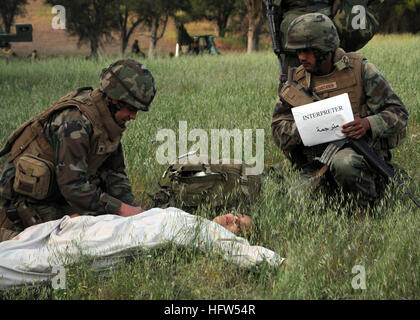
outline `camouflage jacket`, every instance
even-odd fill
[[[405,129],[408,121],[408,113],[403,103],[393,90],[387,81],[374,65],[364,58],[361,62],[361,79],[360,83],[363,97],[362,98],[364,106],[367,110],[367,114],[362,114],[361,117],[366,117],[369,121],[371,129],[366,136],[369,144],[374,147],[376,151],[386,158],[390,158],[389,148],[381,141],[396,136]],[[290,110],[291,106],[285,103],[280,97],[280,91],[281,87],[279,84],[279,94],[277,98],[271,124],[273,137],[276,144],[294,164],[300,167],[312,162],[314,156],[319,156],[325,148],[325,144],[312,147],[304,147],[294,120]],[[336,62],[338,53],[343,49],[337,49],[335,60]],[[352,106],[353,112],[359,106]],[[331,96],[336,95],[331,91]],[[317,77],[312,76],[314,81]]]
[[[0,201],[14,200],[18,195],[14,192],[12,186],[15,175],[17,162],[22,153],[37,156],[49,161],[54,165],[55,176],[47,199],[41,200],[27,199],[31,202],[37,201],[47,205],[55,203],[62,204],[66,202],[80,213],[99,214],[117,214],[122,202],[132,205],[138,205],[131,190],[131,185],[125,171],[123,151],[120,141],[120,137],[124,129],[117,125],[103,100],[99,90],[95,90],[91,96],[89,90],[81,91],[79,89],[65,96],[38,116],[33,117],[12,133],[1,153],[9,152],[9,156],[2,171],[0,182]],[[76,106],[76,103],[87,103],[86,107]],[[34,129],[36,133],[35,140],[30,136]],[[70,95],[73,99],[67,100]],[[85,114],[87,109],[92,110]],[[100,112],[96,117],[96,112]]]
[[[94,212],[98,214],[106,213],[111,214],[117,214],[122,202],[132,205],[138,205],[132,192],[130,182],[125,172],[124,157],[121,142],[118,147],[105,161],[98,170],[96,176],[87,179],[89,151],[90,153],[90,140],[93,133],[92,123],[75,107],[71,107],[57,114],[43,127],[48,141],[55,151],[56,157],[56,179],[59,191],[64,198],[70,205],[83,211]]]

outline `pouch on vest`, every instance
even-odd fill
[[[301,91],[300,88],[304,88],[299,84],[291,84],[287,81],[283,86],[280,92],[280,97],[286,102],[290,105],[294,107],[305,105],[314,102],[314,100],[313,100]]]
[[[16,171],[14,166],[13,163],[7,162],[2,166],[0,181],[0,203],[5,201],[6,200],[12,200],[14,192],[13,191],[13,187],[15,176],[15,171]]]
[[[31,197],[37,200],[43,200],[52,194],[54,175],[54,165],[49,161],[30,155],[22,155],[16,162],[16,174],[13,188],[15,192],[24,195]]]
[[[195,208],[201,205],[206,205],[212,208],[223,207],[228,208],[251,204],[255,202],[261,187],[261,176],[257,176],[245,175],[245,170],[248,166],[244,163],[234,164],[232,159],[229,164],[223,164],[221,159],[219,164],[208,164],[201,162],[197,164],[190,163],[180,164],[174,164],[167,168],[162,179],[159,183],[159,189],[150,196],[153,201],[155,206],[162,207],[175,206],[181,208]]]

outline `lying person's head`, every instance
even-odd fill
[[[219,224],[235,234],[241,234],[251,230],[252,228],[252,221],[250,216],[246,215],[229,213],[229,214],[222,215],[217,217],[213,219],[213,221]]]

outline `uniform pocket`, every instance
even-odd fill
[[[53,187],[52,189],[54,178],[54,165],[49,161],[30,155],[24,155],[16,161],[16,174],[13,186],[14,192],[31,197],[37,200],[43,200],[52,194]]]

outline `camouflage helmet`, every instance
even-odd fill
[[[156,91],[153,75],[141,64],[132,59],[123,59],[112,63],[109,67],[102,70],[100,77],[100,82],[101,88],[109,98],[116,100],[122,101],[131,105],[139,110],[148,111],[150,105],[155,95]]]
[[[336,27],[329,17],[321,13],[310,13],[298,17],[293,20],[290,25],[287,32],[287,38],[286,49],[290,49],[295,50],[309,48],[315,48],[325,52],[335,51],[339,46],[340,42]]]

